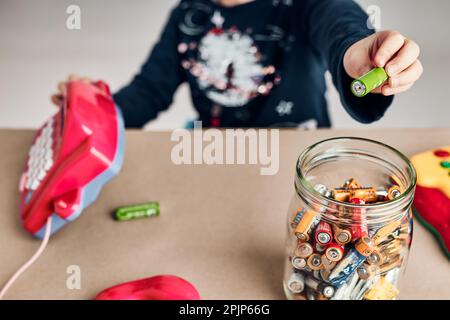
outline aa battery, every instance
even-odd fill
[[[307,260],[307,265],[310,269],[315,270],[319,270],[323,268],[322,260],[321,259],[321,255],[319,254],[313,253]]]
[[[354,248],[350,249],[347,253],[345,257],[340,261],[330,274],[329,278],[329,282],[333,285],[338,288],[345,284],[352,275],[362,264],[366,259],[368,255],[372,252],[371,242],[369,238],[362,238],[355,244]]]
[[[300,293],[304,290],[305,280],[305,276],[301,273],[297,272],[293,272],[295,273],[292,273],[288,280],[287,285],[288,289],[293,293]]]
[[[350,189],[344,188],[336,188],[332,190],[332,196],[334,199],[334,200],[342,202],[346,202],[350,199],[351,191]]]
[[[388,189],[387,196],[389,200],[392,200],[400,196],[401,194],[401,190],[399,186],[394,185]]]
[[[291,226],[294,230],[296,228],[299,223],[305,212],[305,210],[304,209],[300,209],[295,212],[294,212],[293,216],[291,220]]]
[[[375,233],[371,238],[375,245],[379,244],[383,241],[400,226],[401,221],[394,221],[378,229]]]
[[[311,231],[312,227],[315,223],[317,221],[318,213],[311,210],[309,210],[304,213],[296,227],[294,232],[298,239],[302,241],[308,241],[309,239],[309,232]]]
[[[349,300],[352,294],[356,287],[358,282],[360,279],[357,273],[358,272],[354,272],[349,279],[347,283],[347,291],[346,289],[344,295],[343,299],[348,300]]]
[[[391,300],[395,298],[398,294],[399,292],[397,288],[389,281],[383,276],[382,276],[374,286],[368,290],[366,294],[364,295],[364,299],[369,300]]]
[[[315,190],[320,194],[328,198],[330,198],[332,194],[332,193],[325,185],[321,184],[316,184],[314,187]]]
[[[393,264],[397,267],[401,265],[402,262],[404,257],[400,253],[394,254],[392,254],[385,257],[384,264],[380,267],[384,267],[387,264]]]
[[[335,293],[335,289],[331,286],[321,282],[318,280],[310,276],[306,276],[305,282],[306,286],[312,289],[317,292],[322,293],[325,297],[329,298],[333,297],[334,293]]]
[[[353,224],[350,228],[351,235],[353,240],[359,239],[364,237],[368,237],[368,229],[365,214],[366,216],[366,210],[363,208],[355,208],[352,210],[353,214]],[[353,198],[350,202],[354,204],[360,205],[364,205],[365,201],[359,198]]]
[[[408,242],[410,239],[410,226],[406,224],[402,224],[384,239],[383,242],[387,242],[391,243],[394,242],[403,241]]]
[[[337,225],[333,225],[332,229],[333,227],[334,238],[337,243],[341,245],[344,245],[350,242],[352,239],[350,231],[343,229],[339,228]]]
[[[323,264],[323,269],[320,270],[331,270],[336,266],[337,262],[329,259],[328,258],[325,254],[321,256],[322,266]]]
[[[354,80],[351,84],[351,90],[353,94],[357,97],[363,97],[371,92],[375,89],[383,84],[388,78],[388,76],[384,69],[385,68],[378,67],[373,69],[364,75],[359,78]]]
[[[291,260],[292,265],[295,269],[300,270],[302,270],[307,266],[306,259],[299,257],[293,257]]]
[[[401,260],[399,255],[392,257],[381,266],[379,270],[380,274],[383,274],[395,268],[398,268],[401,264]]]
[[[336,266],[331,272],[329,276],[329,282],[338,289],[349,281],[348,280],[358,267],[365,261],[365,257],[361,255],[354,249],[351,249],[346,255]]]
[[[151,202],[145,204],[127,207],[121,207],[116,210],[114,214],[114,219],[118,221],[125,221],[142,218],[154,216],[159,216],[160,210],[160,206],[158,202]]]
[[[350,198],[349,200],[356,198],[363,200],[366,203],[373,203],[377,201],[378,197],[377,192],[375,188],[370,187],[368,188],[364,188],[352,189],[350,193]]]
[[[318,253],[324,253],[327,247],[326,245],[322,245],[322,244],[316,242],[315,245],[315,251]]]
[[[402,246],[402,242],[404,242],[400,239],[395,239],[386,243],[381,246],[383,252],[387,255],[398,254],[400,251]]]
[[[306,242],[304,242],[298,244],[296,249],[295,250],[295,255],[301,258],[308,258],[313,252],[314,251],[312,245]]]
[[[322,278],[320,274],[320,270],[313,270],[313,272],[311,273],[313,277],[317,280],[322,281]]]
[[[331,261],[336,262],[342,259],[344,252],[344,248],[343,246],[336,243],[330,243],[328,246],[328,247],[325,252],[325,256]]]
[[[375,249],[367,258],[367,260],[368,264],[373,265],[379,266],[380,265],[384,262],[384,254],[380,251],[377,249]]]
[[[360,280],[361,284],[359,287],[357,292],[355,292],[355,299],[358,300],[362,300],[367,291],[377,283],[380,278],[381,277],[377,274],[374,275],[374,276],[366,280]]]
[[[306,290],[306,296],[308,300],[316,300],[316,295],[318,293],[314,291],[314,290],[307,287]]]
[[[315,230],[315,238],[316,242],[322,245],[326,245],[331,242],[332,238],[333,238],[332,231],[330,224],[324,221],[321,221],[317,226]]]
[[[346,180],[343,186],[343,188],[349,189],[358,188],[362,188],[362,185],[357,182],[354,178],[350,178],[349,180]]]
[[[355,244],[355,249],[362,255],[366,257],[367,257],[372,253],[374,249],[372,240],[371,239],[367,237],[363,237],[356,243]]]
[[[412,231],[412,226],[411,222],[406,221],[402,221],[401,225],[400,226],[400,234],[408,234],[409,236],[411,229]]]
[[[372,203],[377,202],[378,198],[377,191],[376,189],[371,187],[365,188],[336,188],[332,190],[332,197],[337,201],[344,202],[348,202],[354,198],[358,198],[363,200],[367,203]]]
[[[360,279],[366,280],[372,277],[376,274],[379,273],[379,269],[378,267],[374,265],[370,265],[365,263],[363,263],[357,270],[358,275]]]
[[[331,272],[331,269],[328,269],[324,268],[320,270],[320,275],[323,281],[328,282],[329,276]]]
[[[387,189],[383,188],[377,188],[376,191],[377,197],[377,201],[379,202],[383,202],[388,200],[388,193]]]

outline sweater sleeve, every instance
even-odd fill
[[[177,21],[178,21],[179,10],[178,7],[173,10],[167,23],[157,43],[154,47],[149,57],[140,70],[129,84],[116,93],[113,97],[116,103],[121,110],[124,118],[126,128],[139,128],[145,125],[149,121],[157,117],[159,112],[168,109],[172,101],[175,92],[184,79],[180,64],[177,48],[177,42],[179,30]]]
[[[353,0],[305,0],[303,3],[303,18],[304,26],[309,41],[315,50],[321,54],[325,59],[332,76],[333,82],[339,93],[342,104],[351,117],[360,122],[365,123],[370,123],[380,119],[391,104],[393,100],[392,96],[388,97],[378,94],[369,94],[362,98],[355,97],[351,92],[350,86],[353,79],[347,75],[343,65],[343,58],[346,51],[352,44],[374,33],[375,32],[367,27],[367,15]]]

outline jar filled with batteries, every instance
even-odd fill
[[[296,167],[295,192],[288,210],[286,258],[283,285],[287,298],[297,300],[380,300],[395,299],[399,293],[399,282],[405,268],[412,238],[412,218],[410,209],[414,194],[416,179],[415,170],[407,158],[395,149],[381,143],[361,138],[335,138],[320,142],[306,149],[299,157]]]

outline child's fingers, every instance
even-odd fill
[[[398,75],[394,77],[390,77],[388,81],[383,85],[376,89],[371,92],[381,94],[388,96],[400,93],[409,90],[415,83],[419,79],[423,72],[423,67],[420,61],[416,60],[413,64],[404,71]]]
[[[415,82],[419,79],[423,72],[423,67],[420,61],[418,60],[417,60],[405,70],[399,74],[395,76],[389,78],[388,83],[391,88],[395,88],[404,86]]]
[[[383,87],[381,86],[377,88],[372,91],[371,93],[377,94],[381,94],[382,92],[381,88]]]
[[[55,94],[51,96],[51,100],[54,105],[59,107],[60,106],[61,106],[63,102],[63,98],[62,96],[58,94]]]
[[[375,64],[379,67],[385,67],[386,63],[404,46],[405,42],[405,37],[399,33],[394,31],[391,31],[381,40],[382,42],[377,51],[375,55],[374,60]]]
[[[68,78],[68,81],[75,81],[79,80],[80,77],[76,74],[70,74]]]
[[[67,80],[68,82],[73,81],[79,81],[90,84],[91,82],[92,84],[92,79],[88,77],[84,76],[82,77],[76,74],[70,74]]]
[[[386,71],[390,77],[397,75],[410,66],[416,61],[419,56],[420,52],[420,48],[415,42],[407,39],[404,45],[393,59],[387,63],[386,67]]]
[[[62,81],[58,83],[58,93],[64,96],[66,93],[66,82],[64,81]]]
[[[88,77],[83,77],[79,79],[81,80],[81,81],[88,84],[92,83],[92,80]]]
[[[410,89],[414,84],[415,83],[410,83],[410,84],[393,88],[391,87],[387,84],[382,86],[381,91],[381,93],[385,96],[389,96],[394,95],[399,93],[404,92]]]

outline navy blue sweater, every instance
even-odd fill
[[[320,127],[330,127],[325,96],[326,87],[324,76],[326,69],[330,71],[344,108],[357,122],[370,123],[381,118],[392,101],[392,97],[370,94],[363,98],[354,98],[349,88],[352,79],[347,75],[343,67],[343,56],[349,46],[374,32],[367,27],[367,14],[352,0],[258,0],[232,7],[223,7],[213,1],[203,0],[185,0],[174,8],[158,42],[140,71],[129,84],[114,95],[115,101],[122,110],[127,127],[141,127],[171,105],[174,92],[184,81],[189,84],[193,102],[204,127],[277,127],[294,126],[311,119]]]

